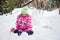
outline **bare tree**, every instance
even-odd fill
[[[59,16],[60,14],[60,7],[59,9]]]

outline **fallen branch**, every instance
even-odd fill
[[[22,7],[23,7],[31,3],[32,2],[34,1],[32,0],[31,0],[27,2],[23,4],[22,3]]]

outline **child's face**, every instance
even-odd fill
[[[24,16],[26,16],[26,14],[21,14]]]

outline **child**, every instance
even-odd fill
[[[26,7],[23,7],[21,11],[21,14],[18,15],[16,23],[16,29],[12,28],[11,31],[18,34],[18,36],[20,36],[22,32],[27,32],[29,34],[27,35],[32,35],[33,34],[31,22],[31,17],[28,13],[27,15],[27,11],[28,11]]]

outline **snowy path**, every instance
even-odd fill
[[[23,35],[19,36],[16,34],[14,34],[10,32],[10,28],[15,27],[16,16],[17,14],[10,15],[6,16],[5,15],[1,16],[0,17],[0,40],[60,40],[60,16],[58,15],[52,15],[48,16],[49,14],[47,16],[43,16],[47,14],[41,15],[38,13],[32,12],[35,14],[32,14],[32,22],[33,26],[34,34],[30,36],[27,35],[27,33],[23,33],[21,34]],[[45,10],[45,12],[46,12],[46,11]],[[53,13],[53,12],[52,11],[52,13]],[[55,13],[55,12],[54,11],[54,13]],[[57,13],[57,12],[56,11],[56,13]]]

